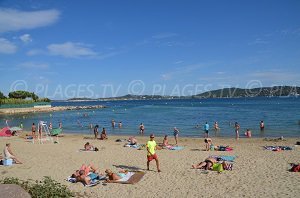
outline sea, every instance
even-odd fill
[[[52,106],[70,106],[103,105],[107,108],[83,110],[62,111],[43,113],[35,113],[15,115],[0,115],[2,122],[1,127],[4,127],[7,119],[10,126],[19,126],[22,121],[25,130],[31,131],[31,127],[32,123],[38,124],[39,121],[51,122],[56,129],[61,121],[64,133],[73,133],[87,135],[92,135],[93,133],[91,126],[99,125],[99,130],[101,133],[102,128],[106,128],[108,135],[112,135],[139,136],[139,126],[142,122],[145,127],[144,135],[146,136],[153,133],[157,136],[169,135],[173,137],[173,131],[174,127],[179,128],[179,137],[204,137],[203,125],[207,122],[210,126],[209,135],[213,137],[235,137],[234,123],[238,122],[240,126],[240,135],[242,138],[246,129],[251,129],[253,137],[300,137],[300,97],[256,97],[254,98],[224,98],[202,99],[138,100],[106,101],[89,101],[67,102],[69,101],[51,102]],[[265,129],[261,131],[259,125],[261,120],[265,122]],[[214,130],[214,122],[218,122],[220,130]],[[116,123],[116,128],[112,127],[111,122],[114,119]],[[122,122],[122,128],[118,128],[118,122]]]

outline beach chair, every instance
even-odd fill
[[[47,123],[43,121],[40,121],[38,125],[38,141],[40,144],[44,144],[42,143],[48,141],[53,142],[53,138],[51,136]],[[44,135],[43,137],[43,133],[44,131]]]

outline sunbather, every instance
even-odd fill
[[[125,177],[128,172],[128,170],[126,170],[122,169],[117,172],[119,173],[113,173],[110,169],[106,169],[105,173],[107,174],[108,178],[106,181],[109,183],[112,182],[116,181],[123,178],[124,177]]]
[[[76,170],[75,173],[73,173],[71,177],[76,179],[76,182],[81,182],[85,185],[87,185],[91,184],[92,180],[99,178],[102,175],[97,172],[97,168],[93,165],[91,164],[87,166],[83,164],[80,170]]]
[[[14,160],[16,164],[22,164],[22,162],[15,157],[11,149],[11,147],[10,143],[7,143],[3,151],[4,157],[6,159],[10,159]]]
[[[134,137],[132,136],[128,138],[129,144],[132,145],[137,145],[137,139]]]
[[[164,135],[166,136],[164,137],[162,146],[165,147],[170,146],[168,142],[168,135]]]
[[[87,151],[98,151],[98,149],[99,148],[95,147],[88,142],[84,145],[84,150]]]
[[[203,169],[207,170],[211,169],[214,163],[218,163],[217,162],[215,158],[208,158],[204,160],[204,161],[197,164],[192,165],[192,168],[196,169],[200,169],[205,168]]]
[[[225,161],[221,162],[216,162],[218,161],[214,158],[207,158],[205,161],[201,162],[198,164],[192,165],[192,168],[197,169],[214,170],[219,172],[220,173],[224,170],[232,170],[232,164],[226,163]]]
[[[108,139],[106,130],[104,127],[100,135],[100,140],[104,140]]]

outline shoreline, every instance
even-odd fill
[[[96,109],[107,108],[106,106],[100,105],[90,105],[86,106],[63,106],[45,107],[39,106],[35,107],[21,108],[5,108],[1,109],[0,107],[0,114],[4,115],[9,114],[22,114],[40,112],[47,112],[64,111],[75,110],[92,109]]]

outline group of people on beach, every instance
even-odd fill
[[[102,131],[100,135],[100,139],[99,137],[100,140],[104,140],[108,139],[108,134],[107,136],[106,127],[105,129],[103,126]],[[95,139],[98,139],[99,130],[98,132],[99,125],[95,125],[94,130],[94,135]]]

